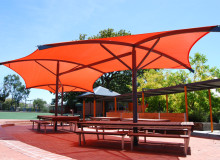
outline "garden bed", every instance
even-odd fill
[[[202,131],[211,130],[211,123],[209,122],[194,122],[194,125],[193,130],[201,130]],[[213,129],[216,130],[220,130],[220,123],[213,123]]]

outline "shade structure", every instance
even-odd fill
[[[93,91],[93,83],[103,74],[109,72],[125,70],[132,70],[133,92],[133,106],[134,122],[137,121],[137,98],[136,74],[138,69],[158,69],[162,68],[171,69],[188,69],[192,71],[189,61],[189,53],[194,44],[201,38],[210,32],[220,32],[220,26],[209,26],[207,27],[193,28],[187,29],[150,33],[117,37],[98,39],[92,40],[74,41],[59,43],[49,44],[38,46],[38,49],[31,54],[25,57],[19,59],[1,63],[15,71],[24,79],[27,88],[37,88],[46,89],[58,93],[58,89],[62,86],[64,87],[64,92],[71,91]]]

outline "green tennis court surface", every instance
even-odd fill
[[[54,115],[54,113],[47,113],[31,112],[0,112],[0,119],[29,119],[27,120],[32,119],[37,119],[37,115]]]

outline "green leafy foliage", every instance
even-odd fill
[[[10,94],[11,98],[11,102],[10,106],[14,106],[16,111],[16,109],[19,105],[19,103],[22,99],[26,99],[28,96],[30,92],[30,90],[29,89],[25,89],[25,87],[21,82],[19,76],[15,75],[9,75],[5,77],[4,78],[3,89],[1,89],[1,100],[4,102],[7,96],[8,97]]]
[[[45,103],[47,102],[42,99],[38,98],[34,100],[33,103],[34,110],[38,109],[38,111],[45,111],[43,112],[48,111],[47,107],[46,106],[47,103]]]
[[[195,72],[193,73],[189,73],[184,70],[178,70],[174,72],[166,70],[155,70],[145,71],[142,76],[137,79],[139,84],[138,91],[142,91],[143,88],[152,89],[173,86],[181,84],[193,83],[195,82],[208,80],[216,78],[219,78],[220,74],[219,69],[215,67],[210,68],[206,63],[207,61],[205,55],[199,53],[195,53],[194,57],[190,57],[191,65]],[[209,115],[210,115],[208,91],[206,90],[201,90],[203,91],[188,92],[187,96],[188,100],[188,104],[189,120],[194,121],[207,121],[210,119]],[[169,112],[181,112],[181,113],[185,112],[185,96],[183,92],[178,94],[171,94],[167,97],[169,97]],[[163,94],[163,96],[158,96],[145,98],[145,102],[149,104],[147,112],[165,112],[166,104],[166,98]],[[217,123],[220,119],[220,102],[219,104],[220,98],[216,96],[212,92],[213,120]]]

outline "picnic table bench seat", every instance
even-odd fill
[[[50,122],[41,120],[31,120],[29,121],[33,122],[32,129],[34,129],[34,125],[36,122],[38,126],[37,129],[39,132],[40,130],[40,126],[43,125],[44,127],[44,133],[46,133],[46,125],[50,124]]]
[[[168,128],[162,127],[143,127],[139,130],[144,131],[145,131],[146,134],[146,131],[152,130],[154,134],[156,131],[164,131],[164,135],[165,133],[166,135],[167,131],[180,131],[184,132],[185,135],[188,131],[189,133],[187,134],[191,134],[191,131],[187,130],[189,129],[184,128],[180,128],[174,127],[176,128],[170,127],[166,127]]]
[[[84,134],[96,134],[98,139],[99,139],[98,136],[99,135],[103,135],[103,139],[104,139],[104,135],[113,135],[122,136],[121,144],[122,148],[123,151],[124,149],[124,140],[125,134],[126,136],[128,132],[124,131],[120,131],[108,132],[98,132],[97,130],[95,131],[87,131],[79,130],[75,130],[74,133],[76,133],[79,137],[79,145],[81,145],[81,134],[83,137],[83,142],[85,145],[86,141],[85,143],[85,138]]]
[[[171,134],[163,134],[147,133],[140,132],[138,133],[130,132],[127,134],[130,138],[131,142],[131,150],[133,150],[133,147],[134,137],[154,137],[169,138],[183,138],[184,140],[184,151],[185,155],[187,155],[187,151],[188,149],[190,136],[188,135]]]

